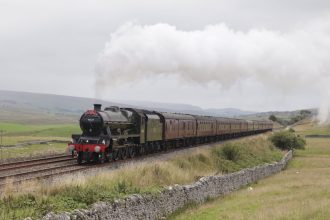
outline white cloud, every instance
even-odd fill
[[[177,77],[181,79],[180,85],[200,84],[209,86],[213,82],[224,90],[233,87],[244,92],[250,91],[259,92],[247,87],[250,83],[261,84],[264,95],[260,100],[264,100],[271,94],[275,98],[278,93],[283,101],[284,96],[292,97],[292,100],[284,101],[285,107],[298,106],[302,103],[311,103],[315,104],[315,100],[306,100],[302,97],[312,99],[310,95],[316,95],[315,99],[319,101],[328,88],[323,86],[325,82],[330,83],[329,63],[330,51],[330,22],[322,22],[316,21],[299,29],[286,32],[281,32],[262,29],[252,29],[248,31],[235,31],[224,24],[214,25],[209,25],[200,30],[188,31],[179,30],[174,26],[162,23],[154,25],[143,25],[128,23],[112,33],[111,37],[100,56],[97,67],[97,75],[96,84],[97,94],[101,94],[108,88],[119,87],[128,82],[138,82],[142,79],[152,80],[163,76],[168,77]],[[258,94],[253,95],[260,98]]]

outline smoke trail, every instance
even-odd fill
[[[141,25],[130,23],[124,25],[114,32],[100,55],[96,68],[96,83],[97,93],[101,93],[106,85],[115,85],[120,82],[139,80],[145,78],[157,76],[178,76],[186,83],[193,82],[204,84],[214,81],[226,89],[237,82],[252,79],[262,83],[268,87],[287,93],[294,93],[297,88],[304,87],[309,90],[318,91],[320,96],[328,90],[323,87],[324,82],[330,83],[329,69],[330,65],[330,23],[318,22],[290,32],[284,33],[262,29],[263,30],[253,29],[245,32],[233,30],[224,24],[206,26],[203,30],[187,31],[179,30],[175,27],[167,24]],[[330,105],[323,105],[325,110],[320,111],[325,118],[329,118]],[[329,103],[330,101],[326,95],[324,103]],[[329,120],[324,119],[320,116],[323,122]],[[326,111],[327,115],[321,112]]]

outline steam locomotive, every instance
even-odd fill
[[[143,155],[169,149],[189,146],[199,144],[219,141],[226,139],[245,136],[273,130],[273,124],[269,121],[251,121],[239,119],[184,114],[153,111],[133,108],[120,108],[116,106],[107,107],[102,110],[101,104],[94,104],[94,109],[86,111],[80,118],[80,127],[83,133],[79,135],[72,134],[72,143],[69,143],[68,148],[72,155],[76,155],[78,164],[85,162],[103,163],[110,160],[126,159],[128,157],[133,157],[137,154]]]

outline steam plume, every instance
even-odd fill
[[[145,25],[130,23],[124,25],[111,34],[111,38],[100,55],[96,68],[96,82],[97,94],[105,89],[105,85],[115,85],[122,82],[157,76],[179,76],[183,82],[193,82],[204,84],[211,82],[216,82],[224,88],[227,88],[239,81],[253,79],[267,86],[286,93],[294,93],[297,88],[304,87],[312,91],[317,91],[320,95],[329,94],[328,84],[330,80],[330,23],[324,22],[316,22],[299,29],[284,33],[263,29],[252,29],[246,32],[233,30],[224,24],[206,26],[203,30],[187,31],[179,30],[175,27],[167,24]],[[319,119],[324,122],[329,121],[330,98],[326,95]]]

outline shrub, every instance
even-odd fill
[[[288,131],[281,131],[276,133],[275,133],[269,137],[269,140],[277,147],[283,150],[290,149],[304,149],[306,142],[302,137],[296,135],[292,132]]]
[[[295,139],[294,140],[294,146],[297,146],[294,148],[299,149],[305,149],[306,141],[305,139],[298,135],[297,135]]]

